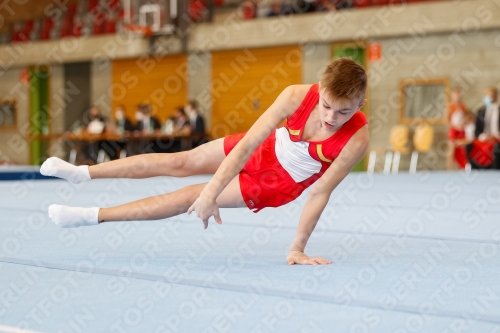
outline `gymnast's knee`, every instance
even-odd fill
[[[186,151],[187,152],[170,153],[166,154],[167,158],[165,160],[165,167],[171,170],[175,170],[177,174],[178,173],[183,171],[186,170],[188,157],[188,152]]]
[[[195,184],[197,185],[193,185],[187,186],[181,189],[178,194],[184,205],[186,205],[191,206],[194,202],[199,196],[206,184]]]

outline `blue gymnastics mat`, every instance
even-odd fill
[[[284,261],[308,192],[294,202],[276,209],[265,209],[256,215],[247,209],[221,209],[223,224],[219,226],[212,219],[206,231],[195,216],[184,215],[160,221],[113,223],[74,229],[62,229],[52,224],[47,215],[47,206],[54,203],[76,206],[112,206],[152,195],[173,191],[187,185],[209,181],[209,175],[179,179],[166,177],[140,180],[113,179],[92,181],[78,186],[62,180],[20,179],[0,182],[0,332],[61,332],[153,332],[158,333],[181,332],[298,332],[302,333],[323,332],[471,332],[500,333],[500,173],[427,173],[390,175],[355,173],[348,176],[334,192],[306,249],[306,254],[331,259],[334,264],[325,266],[290,266]]]

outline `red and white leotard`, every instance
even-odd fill
[[[319,142],[309,142],[301,139],[307,119],[319,101],[318,85],[314,84],[310,89],[296,112],[287,119],[285,125],[273,131],[261,144],[251,156],[239,174],[241,192],[247,206],[256,213],[266,207],[278,207],[294,200],[308,187],[321,177],[331,164],[338,156],[351,137],[363,126],[368,123],[365,116],[359,109],[351,119],[327,139]],[[224,137],[224,148],[226,157],[247,132]]]

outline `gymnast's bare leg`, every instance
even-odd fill
[[[170,176],[183,177],[201,174],[213,174],[221,164],[225,157],[223,145],[223,139],[218,139],[186,152],[170,154],[149,154],[134,156],[89,167],[86,166],[89,174],[88,180],[99,178],[145,178],[159,176]],[[62,227],[75,227],[89,225],[95,225],[99,223],[113,221],[148,220],[158,220],[178,215],[186,212],[202,191],[206,184],[198,184],[185,187],[174,192],[151,197],[118,206],[107,208],[93,207],[89,208],[54,205],[49,206],[49,217],[58,225]],[[225,208],[246,207],[241,195],[238,176],[234,178],[217,199],[218,207]],[[77,167],[60,160],[55,160],[50,165],[43,164],[40,172],[48,174],[47,170],[56,170],[55,174],[50,174],[72,181],[71,174]],[[46,165],[44,172],[41,171]]]
[[[183,177],[202,174],[214,174],[224,159],[225,157],[223,142],[225,140],[221,138],[202,145],[192,150],[176,153],[141,154],[92,166],[75,166],[56,157],[51,157],[41,165],[40,172],[45,175],[57,177],[65,179],[73,183],[78,183],[100,178],[134,178],[138,179],[159,176],[168,176]]]
[[[55,224],[61,227],[73,227],[97,225],[101,223],[115,221],[159,220],[175,216],[186,212],[198,197],[200,193],[206,185],[206,183],[202,184],[191,185],[170,193],[150,197],[121,205],[108,208],[93,207],[89,208],[54,205],[49,206],[49,216]],[[246,207],[242,197],[239,182],[239,178],[235,177],[221,193],[216,200],[218,207],[223,208],[231,208]]]

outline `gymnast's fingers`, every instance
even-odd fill
[[[315,260],[317,263],[322,264],[331,264],[332,262],[328,260],[324,259],[320,257],[317,257],[312,260]]]
[[[310,259],[305,261],[304,260],[304,264],[317,265],[318,265],[318,263],[312,259]]]
[[[219,211],[217,208],[216,211],[213,216],[214,216],[215,220],[218,224],[222,224],[222,221],[220,216]]]
[[[195,210],[194,205],[194,203],[193,203],[188,210],[187,213],[188,215],[192,214],[190,213]]]

